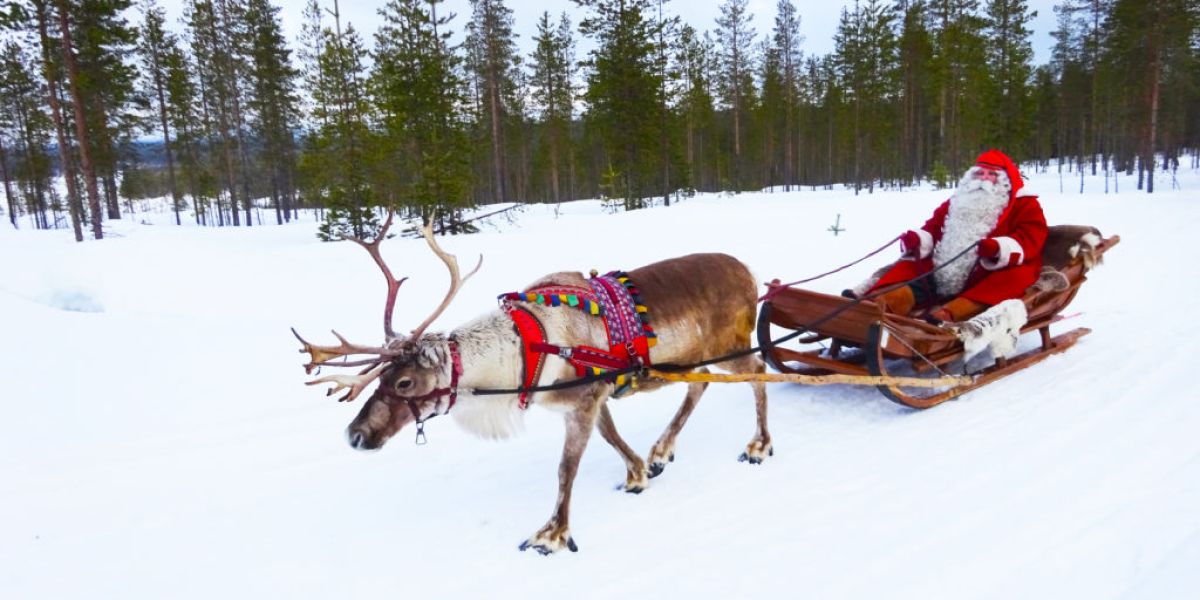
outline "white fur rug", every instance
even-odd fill
[[[1028,320],[1027,310],[1021,299],[1009,299],[993,306],[983,313],[963,322],[952,325],[965,348],[964,361],[968,361],[985,349],[989,349],[994,358],[1007,357],[1015,354],[1017,341],[1021,329]]]

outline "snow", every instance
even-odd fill
[[[545,558],[515,547],[545,522],[554,504],[562,436],[561,416],[534,407],[522,436],[503,442],[479,441],[440,418],[429,423],[430,444],[414,448],[409,429],[376,454],[352,451],[342,432],[357,411],[307,387],[291,325],[313,340],[330,341],[330,327],[363,343],[381,340],[382,277],[359,247],[317,242],[314,221],[246,229],[175,227],[168,213],[147,213],[111,226],[106,241],[75,244],[68,231],[34,232],[0,226],[1,377],[6,389],[0,433],[0,595],[6,598],[321,598],[378,595],[443,598],[510,598],[540,593],[579,597],[1053,598],[1195,598],[1200,591],[1200,409],[1191,374],[1200,349],[1191,307],[1197,288],[1191,241],[1200,226],[1200,173],[1186,172],[1177,189],[1146,196],[1122,179],[1119,195],[1059,193],[1057,174],[1034,175],[1049,222],[1090,224],[1122,238],[1071,305],[1068,326],[1094,329],[1075,348],[958,400],[921,413],[899,407],[869,388],[769,385],[770,423],[776,454],[759,467],[735,461],[754,431],[753,397],[747,385],[712,385],[678,440],[676,461],[639,496],[613,490],[626,475],[619,457],[595,437],[574,486],[571,531],[581,550]],[[494,307],[494,297],[553,271],[628,268],[695,251],[726,251],[744,260],[761,279],[800,279],[854,260],[927,217],[946,194],[926,188],[856,195],[846,190],[701,196],[667,207],[611,215],[595,201],[522,208],[476,235],[445,238],[441,245],[467,263],[484,254],[484,266],[434,327],[448,328]],[[419,240],[393,239],[382,246],[395,272],[408,275],[397,306],[397,329],[413,327],[444,294],[445,270]],[[635,449],[648,452],[685,393],[676,386],[612,403],[617,426]],[[872,273],[882,258],[809,285],[835,292]],[[839,213],[844,233],[826,231]]]

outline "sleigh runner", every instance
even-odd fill
[[[769,291],[761,306],[756,333],[767,364],[782,373],[816,377],[836,375],[885,377],[893,380],[876,386],[889,399],[912,408],[927,409],[1067,350],[1091,330],[1080,327],[1052,337],[1049,327],[1065,318],[1061,315],[1087,279],[1086,272],[1100,261],[1105,252],[1120,241],[1119,235],[1103,238],[1095,228],[1075,226],[1054,226],[1050,230],[1043,252],[1044,267],[1041,279],[1021,298],[1027,317],[1019,333],[1039,332],[1040,345],[1010,358],[998,357],[993,365],[974,372],[963,383],[942,388],[902,385],[913,377],[945,379],[954,366],[965,363],[967,355],[960,324],[935,325],[921,319],[888,313],[878,304],[869,300],[855,300],[782,285],[776,280],[768,285]],[[774,345],[772,327],[807,333],[798,343],[807,345],[828,341],[828,347],[816,349],[795,349]]]

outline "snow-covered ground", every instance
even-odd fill
[[[868,388],[770,385],[770,426],[777,454],[760,467],[735,461],[754,431],[753,400],[747,385],[711,386],[678,442],[677,460],[639,496],[613,490],[625,477],[620,458],[597,439],[585,455],[575,486],[571,526],[581,551],[546,558],[515,548],[547,519],[554,502],[562,432],[559,415],[533,408],[522,436],[506,442],[479,441],[440,418],[429,424],[430,444],[415,448],[408,429],[377,454],[354,452],[342,432],[357,411],[307,387],[291,325],[317,341],[331,328],[364,343],[381,339],[382,278],[357,246],[317,242],[312,221],[250,229],[173,227],[167,214],[137,215],[158,225],[114,224],[106,241],[75,244],[68,233],[0,230],[0,377],[4,390],[0,431],[0,598],[499,598],[536,596],[666,598],[1200,598],[1200,406],[1194,367],[1200,353],[1195,316],[1200,173],[1180,176],[1181,189],[1141,195],[1124,179],[1121,194],[1059,192],[1057,174],[1034,175],[1049,222],[1091,224],[1123,238],[1075,299],[1069,324],[1095,330],[1070,351],[931,411],[907,411]],[[494,298],[551,271],[625,268],[695,251],[727,251],[750,265],[760,279],[799,279],[851,261],[925,219],[946,193],[922,189],[858,195],[845,191],[700,196],[666,208],[608,215],[596,201],[529,207],[477,235],[442,240],[465,263],[484,253],[484,266],[434,328],[447,328],[494,307]],[[420,240],[396,239],[383,244],[394,270],[410,276],[397,305],[397,329],[412,328],[444,294],[445,271]],[[612,403],[617,426],[636,450],[647,452],[684,395],[677,386]],[[870,273],[879,262],[834,275],[812,287],[837,292]],[[839,213],[844,233],[827,232]]]

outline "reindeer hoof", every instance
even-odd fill
[[[522,543],[519,547],[520,551],[525,551],[529,549],[533,549],[538,552],[539,555],[546,556],[553,553],[553,550],[546,546],[540,544],[534,545],[527,541]]]
[[[568,535],[563,536],[567,531],[562,531],[556,535],[542,532],[523,542],[519,546],[519,550],[524,551],[532,549],[544,556],[554,553],[566,548],[573,552],[577,552],[578,548],[572,537]]]
[[[640,486],[631,486],[633,487],[626,486],[622,486],[625,492],[633,494],[639,494],[643,492],[645,488]]]
[[[773,447],[769,441],[764,443],[760,441],[756,440],[749,444],[746,451],[741,454],[738,458],[739,462],[747,462],[753,465],[761,464],[766,458],[774,455]]]
[[[665,467],[665,463],[657,462],[653,462],[648,467],[648,478],[654,478],[660,475],[664,471]]]

